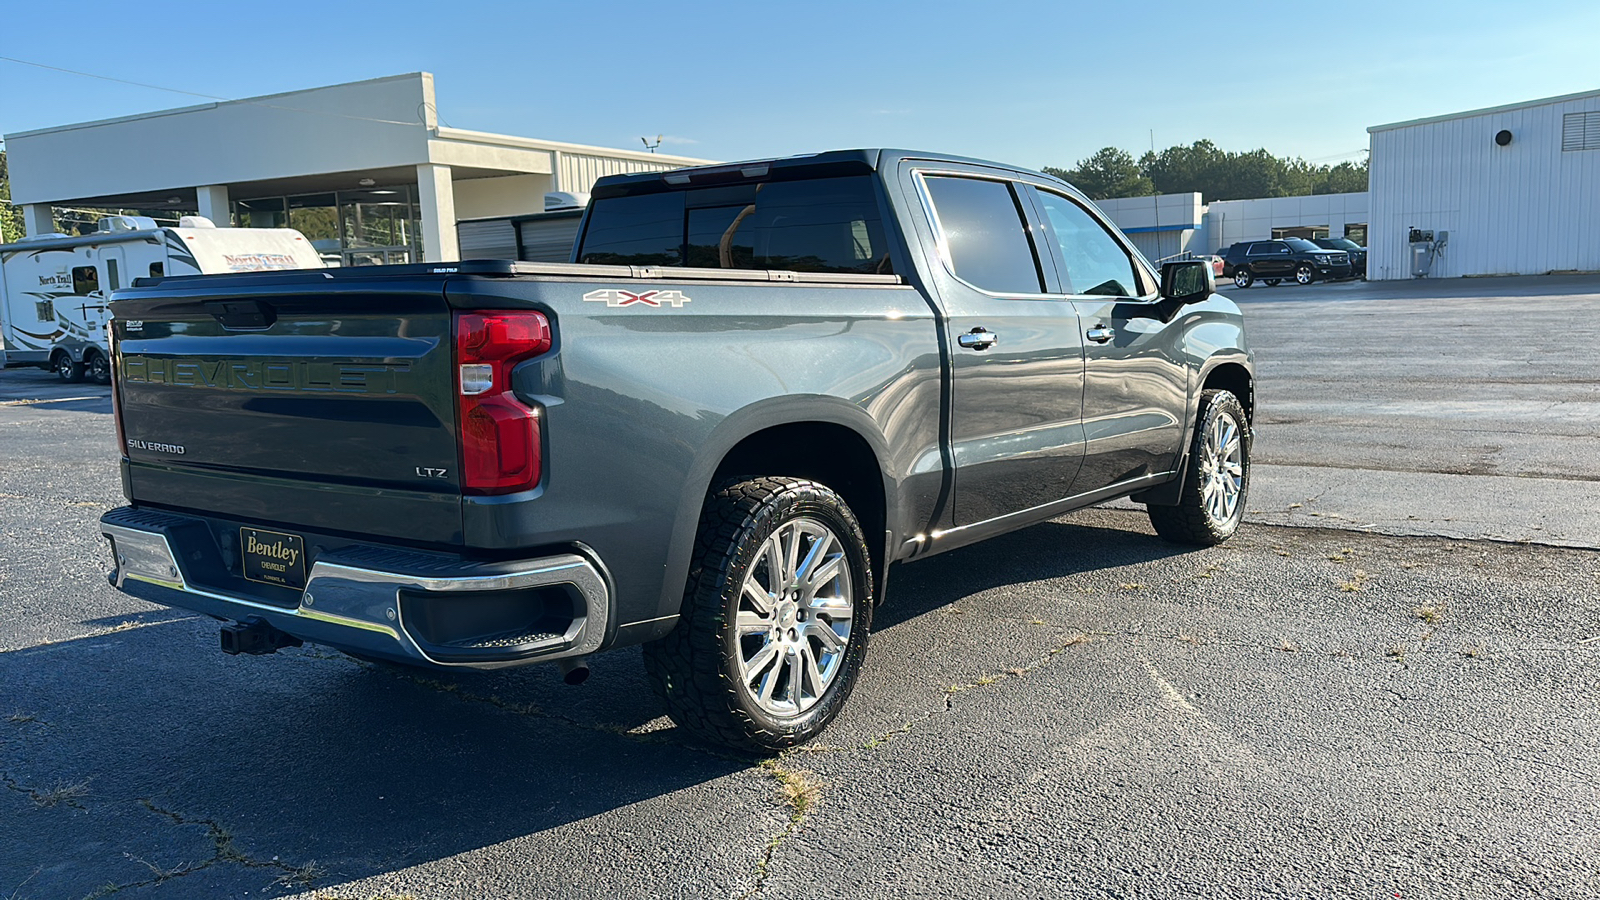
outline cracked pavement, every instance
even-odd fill
[[[632,649],[597,658],[588,684],[566,688],[550,668],[442,675],[371,665],[313,646],[254,659],[218,653],[215,622],[126,599],[107,587],[95,517],[120,502],[104,388],[53,385],[42,372],[0,372],[0,720],[0,898],[171,897],[471,898],[505,896],[816,897],[1274,896],[1497,897],[1600,895],[1600,554],[1574,540],[1500,542],[1524,521],[1583,522],[1582,494],[1505,494],[1504,505],[1479,504],[1458,539],[1427,535],[1434,521],[1368,529],[1349,499],[1372,471],[1466,483],[1460,500],[1395,491],[1395,509],[1466,501],[1488,479],[1566,486],[1600,481],[1591,420],[1548,421],[1518,402],[1476,412],[1469,427],[1502,447],[1497,475],[1451,474],[1449,467],[1486,449],[1466,442],[1448,412],[1399,402],[1407,395],[1443,397],[1449,364],[1432,359],[1421,383],[1388,377],[1419,362],[1385,368],[1306,357],[1297,332],[1328,336],[1342,304],[1359,312],[1350,340],[1425,312],[1483,336],[1505,313],[1492,294],[1435,299],[1407,284],[1386,302],[1371,285],[1244,292],[1265,380],[1253,510],[1279,491],[1294,497],[1222,547],[1190,552],[1156,540],[1140,512],[1094,509],[896,570],[859,690],[819,742],[761,763],[693,745],[662,717]],[[1535,279],[1516,307],[1547,326],[1565,301],[1571,328],[1595,328],[1600,278],[1572,298]],[[1517,348],[1555,380],[1575,375],[1580,341],[1568,334],[1559,346]],[[1594,387],[1573,376],[1545,405],[1594,402]],[[1312,388],[1319,366],[1345,385],[1323,410]],[[1457,381],[1485,377],[1484,351],[1455,360]],[[1300,484],[1297,468],[1340,475]],[[1506,389],[1486,380],[1475,404]],[[1465,284],[1459,294],[1520,286]]]

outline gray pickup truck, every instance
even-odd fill
[[[816,736],[840,710],[859,675],[875,606],[884,600],[891,568],[1121,496],[1147,504],[1155,529],[1169,540],[1214,545],[1238,528],[1248,487],[1254,374],[1239,308],[1216,293],[1205,262],[1170,263],[1158,274],[1082,194],[1051,177],[991,162],[873,149],[605,178],[597,184],[569,265],[497,261],[142,280],[112,302],[116,414],[127,505],[101,518],[116,563],[109,579],[127,594],[221,618],[224,651],[261,654],[309,640],[381,663],[485,669],[556,660],[568,682],[582,681],[593,653],[642,643],[648,673],[674,720],[708,739],[748,749],[781,748]]]

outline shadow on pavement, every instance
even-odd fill
[[[1145,532],[1118,530],[1054,520],[1008,535],[952,551],[909,565],[898,565],[891,575],[887,601],[874,617],[874,631],[881,631],[931,612],[973,594],[993,588],[1067,576],[1162,559],[1190,552],[1195,549],[1172,544]],[[1144,521],[1143,515],[1129,518],[1130,523]]]

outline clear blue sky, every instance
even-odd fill
[[[13,2],[0,19],[0,55],[221,97],[238,98],[421,70],[435,73],[441,117],[454,127],[619,147],[639,147],[640,136],[668,135],[662,152],[729,160],[855,146],[903,146],[991,158],[1033,167],[1069,165],[1107,144],[1142,153],[1153,138],[1158,148],[1208,137],[1228,150],[1267,149],[1320,162],[1359,157],[1369,125],[1600,88],[1600,4],[1593,2],[1150,2],[880,3],[827,0],[783,4],[703,2],[337,2]],[[0,134],[191,104],[198,99],[0,61]]]

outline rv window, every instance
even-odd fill
[[[83,267],[74,267],[71,271],[75,294],[82,295],[89,294],[100,291],[98,270],[93,266],[85,266]]]
[[[149,273],[150,277],[163,277],[164,273],[164,265],[160,262],[155,262],[150,264],[149,269]]]
[[[120,288],[120,281],[118,265],[118,260],[113,258],[106,259],[107,273],[107,280],[110,290],[116,290]]]

